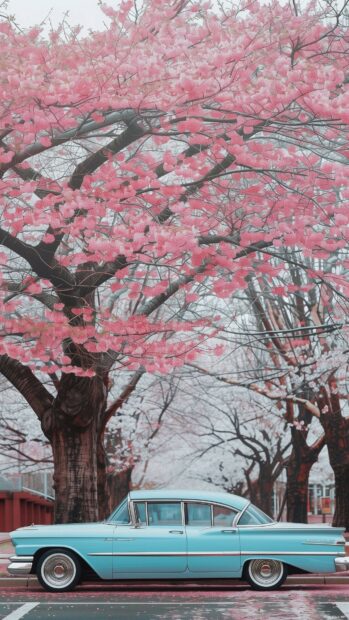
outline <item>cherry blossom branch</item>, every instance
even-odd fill
[[[111,418],[124,404],[135,389],[140,380],[146,371],[142,367],[135,372],[130,380],[123,390],[120,395],[108,408],[105,413],[103,417],[103,427],[104,429],[108,422]]]
[[[219,381],[227,384],[233,386],[243,387],[254,392],[266,397],[270,400],[277,401],[290,401],[296,404],[304,404],[308,411],[317,418],[320,418],[320,409],[315,404],[304,398],[298,397],[292,394],[286,394],[274,393],[259,386],[253,382],[233,380],[218,374],[219,373],[212,372],[198,365],[191,363],[187,363],[187,365],[206,375],[213,377]]]
[[[73,275],[65,268],[55,261],[49,263],[45,260],[45,256],[34,247],[22,241],[8,232],[0,228],[0,244],[6,247],[28,262],[35,273],[41,278],[48,279],[55,286],[57,293],[62,300],[66,299],[75,283]]]
[[[66,131],[56,134],[51,140],[49,145],[45,146],[40,142],[35,142],[22,151],[14,155],[11,161],[5,164],[0,164],[0,177],[8,170],[19,164],[27,159],[44,152],[52,148],[63,144],[71,140],[76,140],[83,137],[91,132],[119,122],[123,122],[132,121],[136,113],[131,109],[126,110],[116,111],[105,114],[104,120],[99,122],[90,120],[84,121],[78,126]]]
[[[146,134],[146,130],[141,127],[137,124],[138,117],[135,115],[127,121],[128,126],[127,129],[110,142],[92,154],[77,166],[72,174],[68,184],[73,189],[79,189],[81,186],[85,176],[94,172],[107,161],[110,156],[116,154]]]
[[[54,398],[29,368],[18,361],[4,354],[0,356],[0,371],[4,376],[22,395],[36,414],[40,421],[46,414],[51,412]]]
[[[4,298],[4,302],[6,303],[15,297],[19,295],[25,295],[28,284],[20,282],[13,283],[4,281],[2,284],[5,290],[11,291],[11,294]],[[59,297],[51,293],[42,292],[40,293],[28,293],[30,297],[35,299],[44,305],[48,308],[52,310],[54,309],[54,304],[59,303]]]

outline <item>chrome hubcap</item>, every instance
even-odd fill
[[[53,554],[46,558],[41,567],[41,575],[45,582],[50,586],[56,588],[63,588],[68,586],[74,580],[76,573],[76,566],[72,559],[68,556],[62,553],[58,554]]]
[[[267,578],[271,576],[272,574],[272,570],[269,564],[267,563],[266,563],[262,565],[260,570],[262,578]]]
[[[254,560],[250,562],[248,569],[250,576],[256,585],[263,587],[271,587],[278,583],[283,573],[283,567],[282,563],[276,560]]]
[[[55,566],[53,571],[56,578],[61,578],[63,577],[65,572],[64,567],[62,564],[59,564]]]

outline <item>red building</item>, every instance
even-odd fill
[[[6,480],[7,484],[1,484],[4,480],[3,478],[0,482],[0,532],[7,532],[23,526],[34,524],[51,524],[53,521],[53,500],[44,497],[41,493],[32,492],[26,489],[18,490],[13,489],[13,485]]]

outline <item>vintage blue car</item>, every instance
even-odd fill
[[[323,573],[349,570],[349,557],[345,557],[345,541],[342,529],[326,526],[275,522],[246,499],[235,495],[215,492],[166,490],[131,491],[106,521],[95,523],[22,527],[10,533],[16,550],[7,569],[12,575],[35,574],[44,589],[55,592],[70,591],[83,580],[100,578],[105,580],[156,579],[192,579],[235,578],[247,580],[254,589],[267,590],[278,588],[290,573],[309,572]]]

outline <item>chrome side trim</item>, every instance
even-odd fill
[[[341,546],[345,546],[345,541],[334,541],[336,542],[330,541],[314,541],[308,540],[310,541],[305,541],[301,544],[306,545],[315,545],[330,546],[334,546],[336,547]]]
[[[108,552],[106,553],[89,553],[88,556],[122,556],[155,557],[168,557],[199,556],[239,556],[240,552],[180,552],[123,552],[117,553]]]
[[[129,503],[129,508],[131,520],[132,526],[135,528],[139,527],[139,524],[137,524],[136,519],[135,512],[134,503],[131,499]]]
[[[189,557],[198,556],[264,556],[333,556],[345,556],[345,553],[335,552],[296,552],[286,551],[280,552],[272,551],[254,552],[256,551],[236,552],[229,552],[231,551],[223,552],[143,552],[97,552],[87,554],[90,556],[125,556],[154,557],[191,556]]]
[[[181,511],[182,523],[182,527],[184,527],[185,529],[186,523],[185,505],[184,501],[182,501],[181,504]]]
[[[130,521],[130,524],[135,525],[133,518],[133,513],[131,511],[131,503],[130,494],[128,494],[127,497],[127,503]]]
[[[270,528],[270,526],[275,525],[276,522],[270,523],[266,523],[253,524],[239,525],[238,523],[237,527],[242,530],[246,528],[248,529],[265,528]]]
[[[33,562],[34,556],[30,555],[24,556],[20,556],[14,555],[9,557],[10,562]]]
[[[238,527],[241,531],[251,529],[261,528],[268,529],[272,532],[276,534],[280,532],[281,533],[287,532],[289,534],[295,534],[305,535],[305,534],[309,535],[309,528],[307,524],[303,527],[298,529],[294,529],[286,527],[280,528],[277,521],[270,523],[258,524],[238,525]],[[313,531],[314,535],[319,535],[319,531],[314,528]],[[327,535],[331,532],[327,531],[326,533]]]
[[[283,556],[345,556],[345,553],[338,552],[332,551],[328,552],[324,551],[325,552],[319,551],[308,551],[300,552],[284,551],[280,552],[272,551],[266,551],[260,552],[250,551],[248,552],[241,552],[241,555],[245,556],[248,555],[268,556],[272,555]]]

